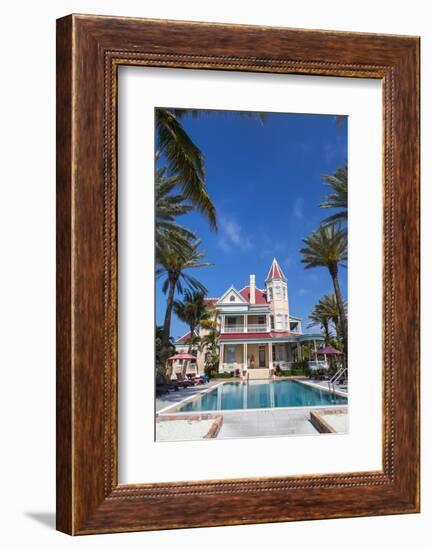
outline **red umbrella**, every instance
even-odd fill
[[[317,354],[322,355],[339,355],[343,353],[339,351],[332,347],[328,346],[328,347],[321,348],[317,350]]]
[[[196,358],[194,355],[186,353],[179,353],[181,354],[177,354],[168,358],[168,360],[196,360]]]

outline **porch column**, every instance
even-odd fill
[[[243,317],[244,318],[243,325],[243,330],[244,332],[248,332],[248,327],[247,316],[245,313]]]
[[[222,315],[221,318],[221,332],[224,333],[225,325],[225,315]]]
[[[298,361],[302,361],[302,347],[300,343],[298,341],[297,345]]]
[[[223,359],[224,361],[224,344],[220,344],[219,357],[219,372],[224,372]]]
[[[317,341],[313,340],[314,348],[315,358],[316,363],[317,361],[317,353],[316,342]]]
[[[270,318],[270,314],[267,314],[266,316],[266,320],[267,332],[270,332],[271,328]]]
[[[268,354],[269,368],[272,369],[273,367],[273,363],[272,348],[272,344],[271,342],[269,343]]]
[[[243,346],[243,354],[244,352],[243,361],[243,370],[247,370],[248,365],[247,360],[247,343],[244,343]]]

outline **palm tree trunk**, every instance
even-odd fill
[[[174,300],[174,296],[177,279],[175,275],[169,273],[169,290],[163,329],[161,348],[160,355],[160,361],[162,369],[166,376],[166,363],[169,355],[170,345],[170,331],[172,312]]]
[[[191,354],[192,354],[193,346],[193,342],[194,334],[196,327],[197,326],[191,325],[189,326],[190,334],[190,341],[188,349],[188,353]],[[186,375],[186,371],[185,369],[184,376]],[[188,360],[190,364],[191,361],[192,360]],[[186,370],[187,368],[187,362],[186,364]]]
[[[343,301],[339,285],[338,276],[338,267],[337,263],[328,266],[333,282],[334,290],[336,298],[339,315],[341,330],[343,345],[343,350],[345,355],[346,365],[347,367],[348,349],[347,324],[346,319]]]
[[[337,339],[340,340],[341,338],[341,331],[339,319],[339,316],[333,317],[332,316],[332,321],[334,325]]]
[[[327,322],[322,322],[325,336],[325,344],[328,345],[329,345],[330,341],[329,328],[329,323]]]

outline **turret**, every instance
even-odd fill
[[[271,325],[274,330],[284,331],[289,330],[289,311],[287,287],[287,280],[275,257],[269,270],[265,283],[268,301],[272,311],[272,318]]]

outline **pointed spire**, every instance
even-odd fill
[[[287,280],[277,261],[275,257],[274,258],[270,268],[266,279],[265,282],[267,282],[273,279],[281,279],[285,281]]]

